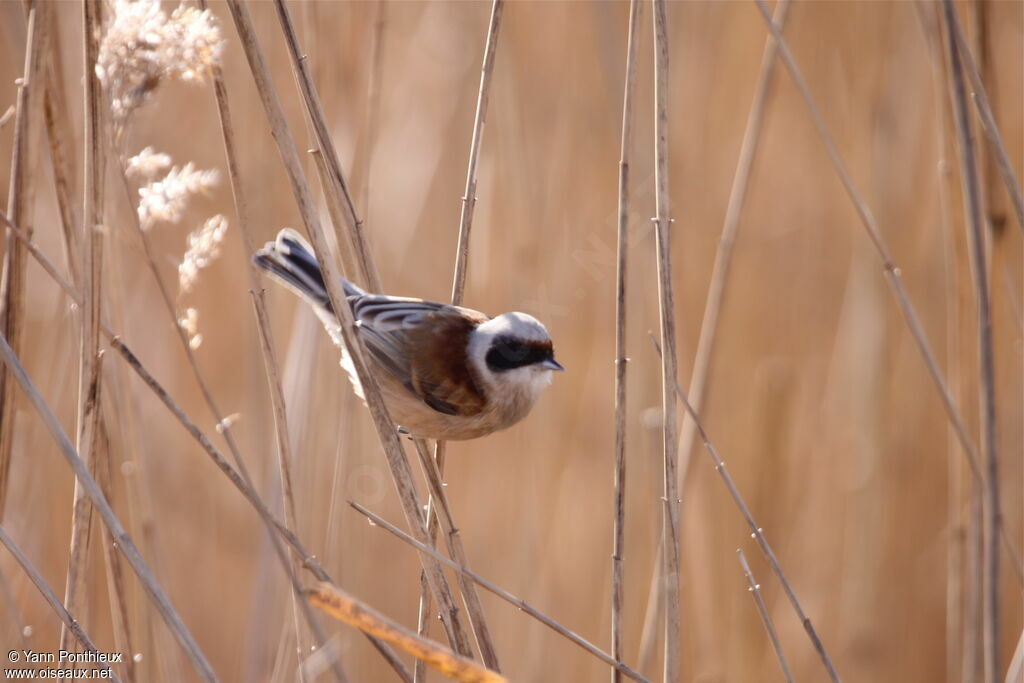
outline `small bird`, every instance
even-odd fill
[[[513,311],[493,318],[472,309],[417,299],[368,293],[345,279],[341,282],[391,417],[412,436],[449,440],[471,440],[509,427],[525,418],[552,377],[552,372],[565,370],[554,358],[552,342],[544,325],[528,314]],[[340,325],[332,309],[317,260],[307,242],[294,230],[285,228],[253,256],[254,263],[310,302],[342,354],[342,364],[360,397],[365,397],[340,333]]]

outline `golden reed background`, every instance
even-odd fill
[[[951,436],[940,401],[863,232],[788,73],[778,69],[744,211],[703,414],[710,435],[763,527],[843,677],[863,682],[960,680],[962,633],[978,633],[957,608],[965,540],[971,475]],[[473,568],[607,650],[612,526],[614,279],[616,192],[627,3],[513,2],[505,8],[482,156],[466,304],[487,312],[527,310],[546,322],[565,367],[528,420],[504,433],[449,448],[448,493]],[[481,2],[292,3],[294,15],[388,293],[448,298],[479,71],[490,6]],[[785,32],[856,183],[880,224],[974,438],[978,439],[975,318],[946,82],[934,80],[933,57],[918,8],[911,2],[796,2]],[[114,353],[104,361],[117,509],[219,674],[226,680],[292,680],[295,668],[288,587],[255,513]],[[279,286],[267,285],[293,434],[299,533],[343,587],[405,624],[415,625],[420,568],[415,552],[366,522],[344,503],[353,498],[397,522],[402,517],[375,435],[312,314]],[[688,381],[712,264],[766,34],[755,4],[743,2],[677,2],[669,5],[671,193],[681,381]],[[212,88],[168,82],[130,124],[125,143],[131,153],[146,145],[225,174],[216,191],[192,204],[185,221],[152,232],[163,277],[173,283],[188,233],[215,211],[232,220],[223,254],[183,303],[199,310],[199,361],[223,412],[240,414],[234,430],[260,490],[279,506],[273,422],[249,295],[248,261],[234,218]],[[699,443],[682,494],[683,659],[687,681],[782,680],[734,554],[746,550],[798,680],[824,680],[824,670]],[[658,327],[653,228],[652,41],[649,6],[641,19],[631,232],[625,660],[636,665],[660,525],[660,369],[646,331]],[[103,305],[111,323],[204,429],[214,429],[144,262],[124,190],[108,168]],[[1021,235],[997,175],[985,168],[991,214],[1006,220],[991,233],[1001,475],[1007,530],[1020,548],[1022,531]],[[66,573],[73,477],[20,391],[11,488],[3,523],[60,593]],[[254,229],[261,240],[300,220],[227,9],[213,3],[227,40],[224,65]],[[75,425],[79,317],[35,263],[29,269],[24,362],[70,433]],[[1018,1],[959,6],[971,36],[983,18],[990,50],[985,75],[1018,177],[1024,176],[1024,5]],[[483,594],[505,672],[515,681],[606,680],[608,668],[515,609]],[[0,642],[16,647],[25,624],[38,651],[56,647],[59,624],[6,553],[0,553],[0,572],[14,603],[0,601]],[[194,675],[131,575],[131,614],[144,681]],[[81,9],[61,2],[57,7],[80,209],[82,164]],[[309,139],[272,4],[250,4],[300,150]],[[0,109],[14,103],[26,32],[21,2],[0,6]],[[334,650],[354,681],[392,680],[380,658],[355,630],[326,621]],[[64,264],[48,154],[39,154],[35,167],[37,244],[57,263]],[[113,649],[103,556],[94,534],[86,625],[103,649]],[[1021,588],[1003,555],[1003,666],[1021,634]],[[376,23],[383,16],[378,108],[368,105]],[[7,188],[13,126],[0,131],[0,186]],[[661,675],[657,651],[642,671]]]

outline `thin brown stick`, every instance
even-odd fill
[[[323,583],[306,593],[310,602],[328,614],[363,631],[385,640],[416,657],[418,661],[424,661],[450,678],[465,683],[507,683],[507,679],[467,658],[460,656],[436,642],[424,638],[348,593],[330,583]]]
[[[229,7],[272,131],[287,172],[292,189],[316,256],[322,269],[329,299],[339,321],[339,331],[348,350],[361,385],[407,521],[415,536],[424,542],[428,542],[410,466],[382,397],[376,380],[366,364],[363,344],[341,287],[341,278],[331,253],[306,180],[302,172],[294,142],[289,130],[247,7],[238,0],[228,0]],[[472,649],[462,624],[448,583],[439,563],[428,555],[420,554],[420,560],[426,570],[435,599],[441,607],[441,617],[450,643],[462,655],[471,656]]]
[[[633,680],[648,682],[646,678],[572,631],[537,610],[521,599],[513,595],[472,571],[445,557],[428,545],[421,542],[356,502],[349,500],[349,505],[365,516],[375,525],[387,531],[423,553],[429,555],[454,570],[468,577],[489,592],[509,603],[606,663],[615,667]]]
[[[663,593],[665,616],[664,682],[675,683],[681,680],[681,617],[679,586],[679,509],[680,505],[677,472],[677,435],[675,394],[672,389],[677,373],[675,314],[671,260],[671,227],[668,168],[669,164],[668,129],[668,82],[669,52],[665,0],[654,0],[653,19],[655,54],[655,165],[656,224],[661,332],[661,342],[665,351],[662,357],[662,389],[664,480]]]
[[[470,150],[466,184],[462,204],[455,270],[452,292],[452,301],[454,305],[461,305],[464,292],[467,269],[470,233],[476,201],[477,173],[478,159],[489,99],[491,78],[495,61],[497,41],[504,4],[503,0],[493,0],[479,86]]]
[[[49,8],[43,3],[34,3],[29,6],[23,75],[19,81],[15,110],[13,150],[7,209],[9,218],[31,234],[34,184],[33,163],[35,151],[32,144],[38,116],[35,105],[42,90],[41,70],[48,41],[48,23],[45,18]],[[14,348],[20,350],[24,315],[26,270],[24,249],[20,247],[18,242],[9,232],[5,234],[5,245],[0,282],[0,332],[13,344]],[[0,520],[2,520],[7,494],[14,436],[15,398],[16,394],[5,369],[0,368]]]
[[[771,92],[777,63],[776,57],[777,49],[773,36],[769,35],[766,39],[754,96],[748,115],[711,275],[689,387],[694,407],[700,411],[703,406],[712,360],[719,316],[725,299],[734,245],[738,234],[753,165],[759,145],[768,96]],[[679,487],[683,491],[693,450],[695,431],[692,421],[684,415],[680,442]],[[791,0],[780,0],[775,6],[774,19],[780,28],[784,27]]]
[[[732,479],[701,423],[699,416],[690,403],[680,385],[676,381],[675,391],[688,414],[693,420],[699,435],[716,469],[726,486],[732,498],[751,530],[752,535],[780,582],[794,610],[802,624],[833,682],[839,683],[840,679],[810,619],[806,614],[764,534],[761,526],[756,523],[746,503]],[[652,332],[651,339],[659,356],[661,355],[661,349],[656,338]]]
[[[16,108],[14,105],[10,105],[0,116],[0,131],[9,123],[14,120],[16,112]]]
[[[459,530],[454,523],[439,469],[435,460],[431,458],[425,442],[415,438],[414,443],[421,462],[432,498],[436,501],[436,515],[445,533],[445,539],[449,554],[455,562],[463,566],[469,567]],[[484,664],[490,669],[500,673],[497,654],[486,620],[484,610],[475,585],[463,575],[459,574],[457,579]]]
[[[957,278],[959,247],[952,224],[951,191],[951,165],[948,159],[947,126],[944,103],[946,96],[942,39],[936,5],[916,0],[915,6],[920,24],[932,56],[931,66],[938,161],[936,179],[938,206],[942,237],[946,314],[946,370],[952,392],[959,396],[961,387],[960,356],[961,304]],[[960,448],[952,428],[948,426],[949,440],[947,447],[948,496],[947,513],[945,624],[946,676],[949,681],[958,680],[964,659],[965,607],[968,596],[965,586],[963,566],[966,530],[964,522],[964,461],[959,455]]]
[[[136,680],[136,663],[131,654],[136,652],[129,616],[128,595],[124,579],[124,574],[121,556],[117,552],[108,530],[101,525],[102,540],[114,641],[117,651],[127,655],[123,661],[125,680],[130,683]],[[106,420],[100,420],[100,438],[96,470],[97,481],[105,497],[113,504],[110,443],[106,430]]]
[[[629,12],[618,185],[618,206],[616,284],[615,382],[614,505],[611,600],[611,648],[613,658],[621,661],[623,655],[622,632],[624,580],[626,456],[626,377],[627,373],[626,340],[627,309],[626,288],[628,257],[630,150],[632,145],[638,33],[642,3],[638,0],[630,0]],[[612,683],[621,683],[623,674],[613,667],[611,673]]]
[[[380,278],[370,254],[369,247],[334,146],[331,140],[324,112],[308,66],[308,62],[301,50],[288,7],[284,0],[274,0],[279,20],[289,53],[296,82],[302,95],[308,119],[312,128],[317,147],[323,153],[329,175],[324,181],[325,195],[341,208],[343,223],[334,223],[339,245],[346,244],[357,266],[354,276],[372,291],[382,291]],[[346,229],[342,234],[342,224]]]
[[[995,120],[978,66],[973,57],[955,11],[950,19],[950,30],[958,49],[960,64],[970,83],[972,92],[971,96],[976,108],[979,120],[1007,192],[1014,207],[1016,217],[1019,228],[1024,232],[1024,199],[1020,184],[1017,179],[998,126]]]
[[[72,160],[68,158],[68,150],[73,145],[74,133],[71,127],[71,118],[63,90],[64,83],[60,40],[55,40],[51,42],[47,63],[44,97],[44,120],[47,131],[57,204],[61,219],[67,265],[72,280],[77,286],[81,284],[81,264],[78,258],[79,251],[78,246],[79,238],[73,196],[75,185],[75,169]],[[59,29],[56,12],[49,11],[51,30],[55,35]]]
[[[760,585],[756,582],[745,556],[741,549],[737,549],[738,558],[749,586],[749,590],[753,597],[761,619],[781,668],[786,679],[789,683],[793,683],[793,678],[772,621],[760,592]]]
[[[80,624],[65,608],[56,594],[29,559],[0,524],[0,543],[6,548],[35,586],[49,606],[80,643],[86,651],[98,656],[100,652]],[[116,673],[111,672],[111,680],[120,681]]]
[[[203,680],[216,681],[216,676],[210,664],[176,611],[130,537],[111,508],[85,464],[75,450],[56,417],[36,388],[16,355],[5,338],[0,334],[0,356],[42,419],[62,454],[68,462],[96,510],[107,527],[114,541],[130,565],[167,625]]]
[[[951,104],[960,154],[961,181],[968,232],[968,248],[975,290],[978,332],[979,378],[979,403],[981,414],[981,443],[985,461],[985,474],[983,478],[984,534],[983,566],[984,588],[983,606],[984,616],[984,661],[985,681],[997,683],[999,676],[999,538],[1001,521],[999,495],[994,354],[986,242],[978,167],[970,123],[960,44],[957,38],[955,8],[950,0],[943,0],[943,14],[947,37]]]
[[[373,32],[371,65],[369,71],[366,100],[363,123],[363,132],[357,139],[352,163],[353,171],[352,176],[359,185],[359,206],[363,207],[363,212],[369,212],[369,193],[372,156],[376,146],[378,134],[378,116],[380,109],[380,98],[382,91],[385,28],[388,3],[379,1],[374,7],[376,13]]]
[[[95,451],[99,436],[100,400],[100,339],[102,260],[102,235],[99,228],[103,220],[103,195],[104,159],[102,151],[102,113],[101,86],[96,72],[101,6],[99,0],[83,0],[83,49],[85,133],[84,157],[85,163],[83,198],[82,272],[83,276],[82,291],[83,297],[78,399],[77,451],[88,469],[93,472],[96,465]],[[91,531],[91,507],[80,480],[76,480],[73,501],[70,548],[64,603],[69,612],[83,615],[85,603],[85,577]],[[60,649],[68,649],[70,635],[65,627],[61,629]]]
[[[882,261],[883,271],[887,281],[939,394],[945,410],[975,477],[980,481],[984,476],[976,447],[967,432],[966,426],[960,414],[913,306],[902,282],[900,269],[894,264],[889,249],[871,212],[854,185],[843,160],[811,94],[809,88],[778,27],[773,22],[764,0],[754,0],[764,19],[777,42],[782,57],[791,76],[807,106],[830,159],[861,220],[863,226]],[[1011,558],[1020,558],[1012,540],[1002,530],[1002,540]],[[1020,581],[1024,586],[1024,569],[1017,564],[1015,568]]]
[[[281,483],[285,525],[294,533],[298,530],[296,518],[290,466],[292,459],[284,395],[266,308],[264,289],[250,290],[257,326],[271,400],[277,445],[278,471]],[[292,588],[292,611],[296,653],[300,679],[305,682],[305,673],[301,663],[305,653],[304,640],[301,626],[299,605],[303,598],[300,592]],[[297,573],[300,565],[294,550],[290,548],[289,553],[293,566],[293,572]]]

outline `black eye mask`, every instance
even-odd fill
[[[553,352],[549,345],[532,342],[528,342],[508,337],[498,337],[493,343],[486,356],[487,367],[495,372],[501,372],[542,362],[553,358]]]

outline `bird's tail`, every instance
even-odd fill
[[[319,264],[308,242],[296,231],[290,228],[284,228],[278,234],[275,241],[269,242],[254,254],[253,261],[256,265],[276,278],[318,308],[331,312],[331,306]],[[366,293],[355,285],[343,279],[342,284],[347,297],[361,296]]]

